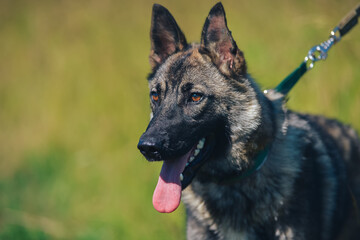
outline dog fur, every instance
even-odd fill
[[[145,133],[141,136],[138,147],[149,161],[163,160],[166,164],[184,155],[188,156],[201,138],[206,138],[208,150],[211,154],[204,158],[188,180],[189,184],[182,192],[182,200],[187,208],[187,239],[302,239],[306,240],[351,239],[360,239],[360,221],[358,208],[360,196],[360,143],[356,132],[350,127],[324,117],[301,114],[288,110],[285,106],[284,96],[273,90],[263,93],[247,72],[244,55],[237,46],[227,26],[225,14],[222,4],[218,3],[211,10],[204,24],[200,44],[188,44],[184,35],[167,9],[157,4],[153,7],[150,60],[152,71],[148,79],[151,100],[152,118]],[[240,176],[253,168],[256,155],[268,148],[266,160],[259,170],[247,177],[228,183],[224,180]]]

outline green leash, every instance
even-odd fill
[[[298,68],[297,68],[282,81],[275,89],[278,92],[282,93],[283,95],[287,95],[287,94],[294,86],[302,76],[308,71],[307,64],[304,60],[304,62],[302,62]]]
[[[317,45],[310,49],[304,61],[277,86],[275,87],[275,91],[287,95],[288,93],[294,86],[298,81],[306,72],[314,67],[315,62],[327,59],[327,53],[333,45],[340,41],[342,37],[346,34],[358,23],[358,19],[360,16],[360,4],[358,4],[356,8],[350,12],[340,22],[331,32],[329,39],[325,41],[319,45]]]

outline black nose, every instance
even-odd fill
[[[161,145],[160,147],[156,140],[156,139],[151,138],[143,139],[143,137],[141,137],[137,146],[140,151],[149,161],[153,161],[162,160],[160,152]]]

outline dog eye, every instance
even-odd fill
[[[202,99],[203,95],[200,93],[192,93],[191,96],[191,101],[194,102],[198,102]]]
[[[154,92],[150,92],[152,93],[150,94],[153,101],[157,102],[159,99],[159,94],[158,93],[153,91]]]

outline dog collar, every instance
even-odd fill
[[[256,172],[261,169],[268,157],[270,147],[269,145],[267,146],[257,154],[254,160],[254,165],[250,168],[243,172],[242,173],[223,178],[223,179],[219,181],[219,184],[227,185],[229,184],[233,184],[250,176]]]

